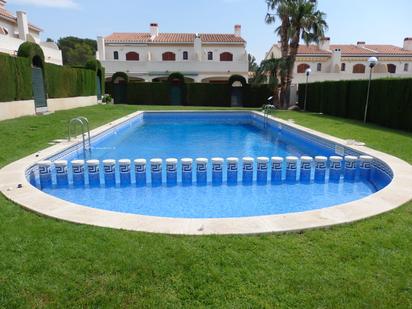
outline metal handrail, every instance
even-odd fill
[[[79,117],[73,118],[69,121],[68,130],[68,140],[70,143],[71,139],[73,125],[75,130],[75,135],[76,133],[76,124],[80,124],[80,125],[82,132],[82,141],[84,158],[86,161],[86,149],[87,151],[85,136],[85,126],[88,134],[87,138],[88,140],[89,152],[91,152],[91,147],[90,132],[88,119],[85,117],[81,116]]]

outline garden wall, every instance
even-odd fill
[[[97,82],[96,77],[97,69],[91,68],[74,68],[66,66],[60,66],[48,63],[44,63],[44,68],[45,87],[47,95],[47,103],[49,111],[54,111],[97,104]],[[0,120],[9,119],[29,115],[34,115],[36,112],[33,98],[32,83],[32,68],[30,58],[20,57],[13,57],[7,54],[0,53]],[[98,68],[104,72],[104,68]]]
[[[368,112],[368,122],[374,123],[391,128],[412,131],[412,79],[382,79],[372,80],[371,84],[370,97]],[[329,115],[359,120],[363,120],[367,93],[368,80],[354,80],[350,81],[324,82],[308,83],[307,100],[306,107],[308,111],[323,113]],[[299,105],[303,109],[305,92],[305,84],[299,84]]]

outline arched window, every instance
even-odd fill
[[[305,71],[309,68],[311,67],[308,64],[304,63],[301,64],[300,63],[297,67],[297,73],[305,73]]]
[[[113,56],[114,60],[118,60],[119,59],[119,55],[118,51],[114,51]]]
[[[220,54],[220,61],[233,61],[233,54],[228,52],[224,52]]]
[[[395,74],[396,72],[396,65],[392,64],[388,64],[387,67],[388,73],[390,73]]]
[[[318,63],[317,66],[317,71],[320,72],[321,72],[322,68],[322,64],[320,63]]]
[[[346,63],[341,63],[341,71],[346,71]]]
[[[361,74],[365,73],[365,65],[361,64],[357,64],[353,66],[353,73],[356,74]]]
[[[185,51],[183,53],[183,60],[188,60],[188,53],[189,52]]]
[[[139,54],[135,52],[128,52],[126,55],[126,60],[129,61],[139,61]]]
[[[208,54],[208,60],[213,60],[213,52],[209,51]]]
[[[162,60],[165,61],[175,61],[176,57],[175,53],[171,52],[166,52],[162,54]]]
[[[404,65],[404,71],[407,72],[409,71],[409,65],[410,64],[406,63]]]

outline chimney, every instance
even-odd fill
[[[366,42],[364,41],[358,41],[357,43],[357,47],[362,48],[364,48],[366,44]]]
[[[159,28],[157,23],[151,23],[150,25],[150,29],[151,39],[153,39],[158,36],[159,32]]]
[[[234,29],[234,33],[236,37],[241,37],[241,25],[237,24],[239,25],[235,25]]]
[[[328,37],[324,37],[324,38],[320,40],[319,48],[322,50],[329,50],[330,48],[330,38]]]
[[[17,21],[19,37],[20,39],[25,41],[27,40],[27,36],[29,33],[28,25],[27,16],[26,12],[21,11],[17,11],[16,13],[17,17]]]
[[[8,1],[2,0],[0,0],[0,8],[4,8],[7,2]]]
[[[194,48],[197,60],[200,61],[202,60],[202,45],[201,36],[197,33],[195,36],[194,44]]]
[[[99,61],[103,61],[106,60],[105,57],[105,40],[102,36],[98,36],[97,39],[97,47],[98,53],[97,51],[98,59]]]
[[[410,38],[405,38],[404,41],[403,49],[410,51],[412,51],[412,37],[408,37]]]

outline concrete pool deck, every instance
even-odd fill
[[[394,176],[392,182],[384,189],[362,199],[348,203],[317,210],[288,214],[251,217],[216,219],[195,219],[155,217],[101,210],[71,203],[47,194],[32,186],[26,178],[26,170],[37,163],[79,143],[81,139],[77,138],[69,142],[65,141],[26,157],[10,164],[0,170],[0,191],[10,200],[29,210],[49,217],[71,222],[96,226],[144,232],[189,235],[232,234],[252,234],[297,231],[353,222],[384,213],[400,206],[412,200],[412,166],[406,162],[387,154],[362,146],[354,145],[350,142],[327,135],[275,117],[269,117],[280,124],[302,131],[331,142],[372,156],[386,163],[391,169]],[[136,112],[91,131],[92,137],[100,134],[144,112]],[[200,112],[202,111],[181,111],[183,113]],[[259,115],[263,115],[258,112],[250,112]],[[204,111],[209,113],[214,111]]]

